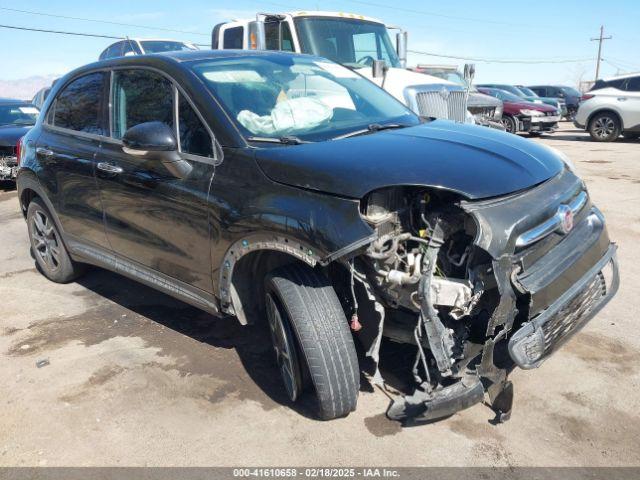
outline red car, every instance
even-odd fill
[[[526,132],[532,135],[538,135],[544,132],[554,132],[560,119],[560,114],[556,108],[547,104],[528,102],[517,96],[504,90],[494,88],[478,87],[478,91],[484,94],[491,95],[503,101],[504,108],[502,122],[506,130],[511,133]]]

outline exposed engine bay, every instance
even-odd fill
[[[0,181],[7,180],[12,180],[16,178],[18,166],[14,147],[8,147],[0,146]]]
[[[372,192],[363,203],[361,214],[376,231],[377,237],[360,255],[350,260],[352,328],[375,362],[373,381],[401,394],[388,411],[389,418],[400,420],[419,417],[425,420],[443,417],[481,401],[485,393],[478,371],[489,319],[498,304],[499,295],[493,274],[491,257],[475,245],[476,227],[472,217],[458,206],[453,195],[445,193],[433,195],[423,189],[412,187],[396,187]],[[403,382],[397,381],[403,372],[390,372],[385,363],[389,351],[403,358],[399,365],[412,375]],[[500,413],[506,417],[510,408],[510,400]],[[379,329],[369,324],[376,316],[380,323]],[[502,387],[507,386],[505,373]],[[382,350],[386,358],[379,357]]]

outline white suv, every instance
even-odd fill
[[[574,121],[576,127],[587,130],[595,141],[614,141],[622,134],[627,138],[640,138],[640,74],[629,74],[597,81],[590,91],[583,96]]]

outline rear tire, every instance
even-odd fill
[[[618,117],[612,113],[607,112],[603,112],[595,115],[590,121],[588,130],[593,140],[600,142],[611,142],[616,140],[621,134],[621,126]]]
[[[279,367],[291,401],[296,401],[305,389],[305,373],[307,368],[314,389],[318,417],[327,420],[344,416],[356,409],[359,386],[359,368],[354,343],[342,307],[332,286],[326,277],[302,263],[294,263],[277,269],[267,276],[265,283],[267,313]]]
[[[59,231],[49,211],[40,199],[34,198],[29,204],[27,212],[27,223],[32,255],[35,259],[39,271],[50,280],[57,283],[68,283],[79,277],[84,271],[84,265],[74,262],[70,257],[63,242]]]

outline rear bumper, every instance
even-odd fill
[[[576,282],[551,305],[522,326],[511,338],[508,345],[510,356],[517,365],[524,369],[536,368],[579,330],[604,307],[617,292],[619,284],[619,276],[615,244],[610,244],[604,255]]]

